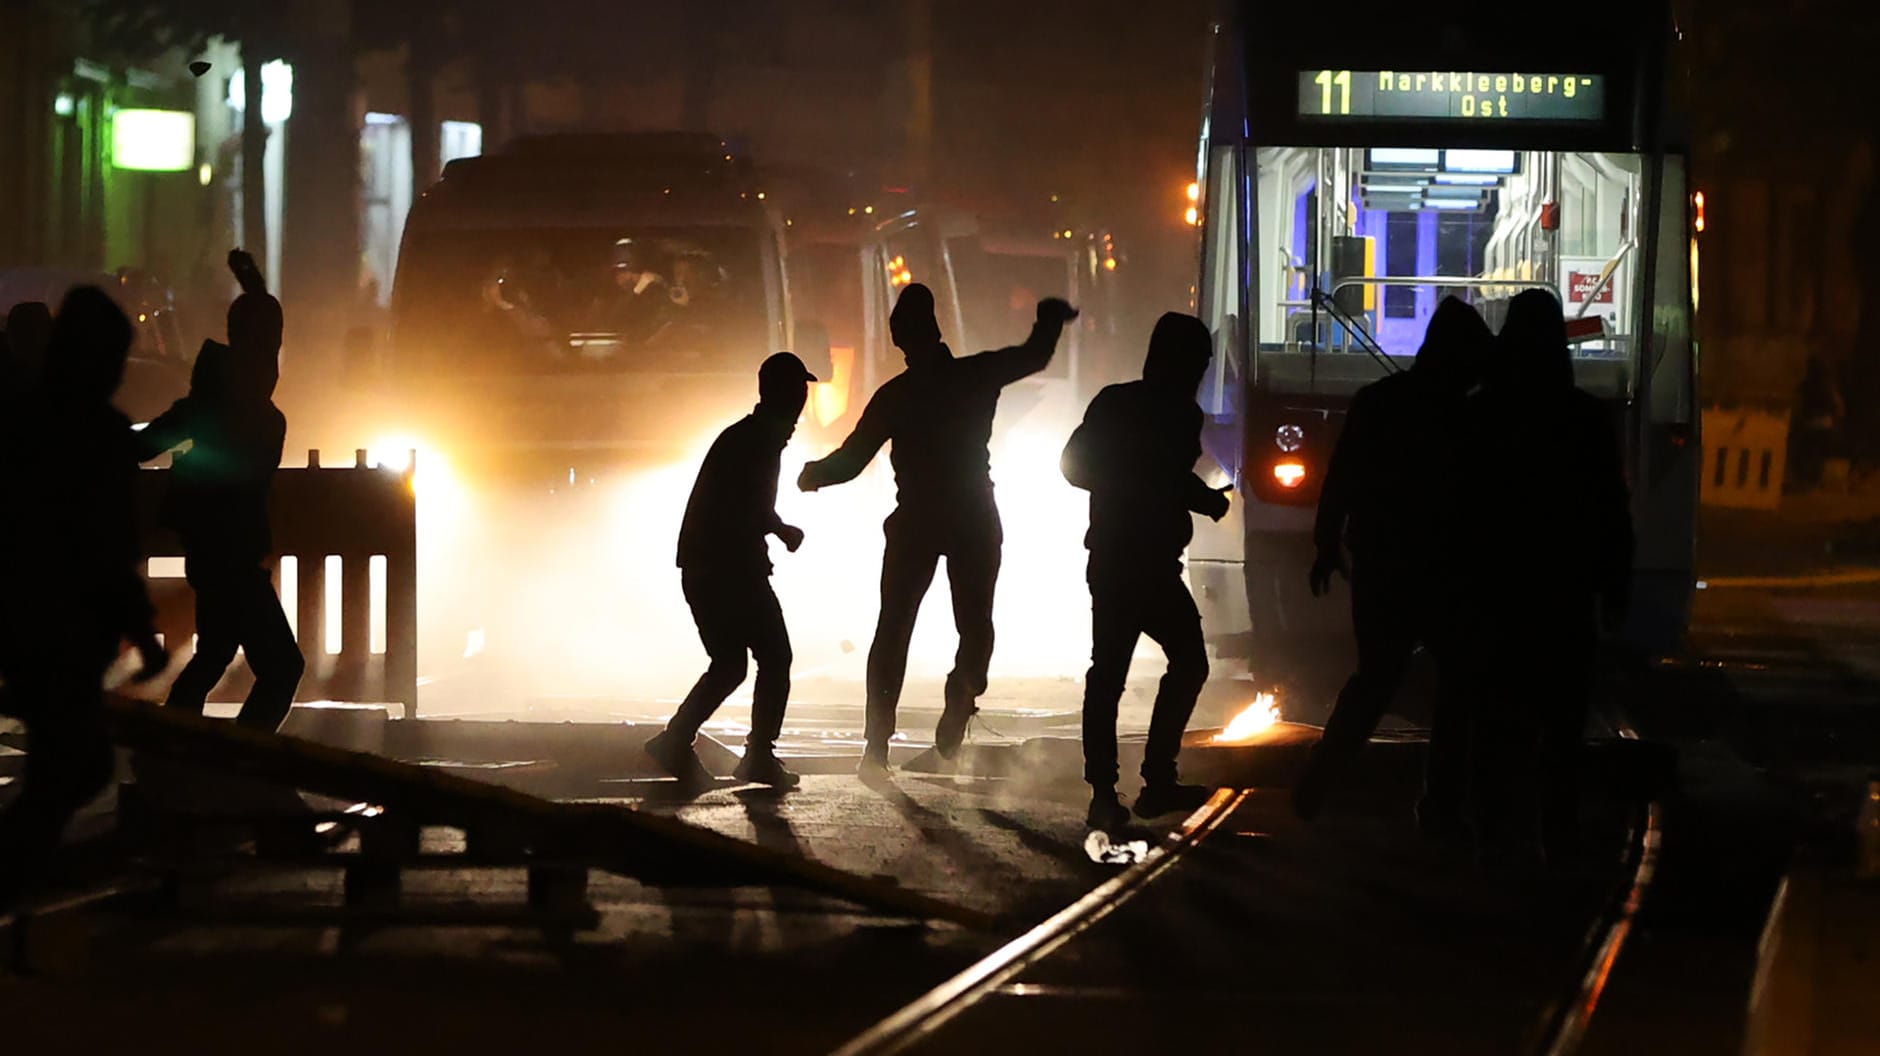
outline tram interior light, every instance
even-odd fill
[[[1515,151],[1447,149],[1443,151],[1443,172],[1512,175],[1519,171],[1518,155]]]
[[[1437,171],[1441,166],[1442,152],[1436,149],[1408,148],[1372,148],[1367,153],[1367,168],[1421,171]]]

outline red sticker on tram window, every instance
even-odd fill
[[[1601,276],[1599,272],[1590,272],[1569,271],[1569,304],[1584,304],[1593,290],[1598,285]],[[1608,283],[1600,292],[1595,302],[1601,304],[1614,304],[1614,283]]]

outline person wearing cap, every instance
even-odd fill
[[[646,752],[673,776],[694,787],[711,781],[693,746],[700,728],[746,679],[750,659],[757,665],[751,724],[744,756],[734,772],[739,780],[788,789],[799,781],[774,755],[790,691],[791,646],[780,605],[771,585],[767,536],[775,535],[791,553],[801,545],[805,533],[781,520],[775,509],[781,456],[806,403],[808,383],[817,380],[796,355],[785,352],[768,357],[758,372],[759,401],[753,412],[724,430],[710,448],[702,464],[684,514],[676,553],[684,592],[710,663],[663,731],[647,741]]]
[[[956,755],[979,696],[985,691],[994,635],[992,612],[1003,538],[990,475],[989,441],[1002,388],[1047,367],[1065,327],[1079,312],[1061,298],[1039,301],[1033,330],[1022,345],[956,359],[941,337],[932,292],[917,282],[904,288],[890,317],[890,336],[906,357],[907,370],[886,382],[871,398],[851,435],[827,458],[806,465],[797,483],[806,492],[849,481],[858,476],[884,444],[892,443],[890,455],[897,486],[897,507],[886,523],[880,613],[866,668],[866,746],[860,772],[870,778],[884,774],[916,615],[941,558],[945,558],[960,644],[945,689],[945,708],[935,733],[935,749],[944,759]]]

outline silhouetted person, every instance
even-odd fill
[[[274,732],[286,718],[306,665],[273,585],[268,563],[273,551],[268,509],[272,480],[282,457],[286,422],[271,398],[277,379],[283,319],[278,301],[264,292],[244,292],[232,303],[228,314],[229,346],[206,342],[194,368],[191,391],[137,435],[138,458],[148,460],[189,442],[190,450],[177,454],[162,512],[183,543],[186,576],[196,596],[196,652],[172,686],[166,705],[199,715],[240,648],[256,678],[236,721],[243,725]]]
[[[4,377],[0,377],[0,399],[30,399],[43,377],[47,350],[51,337],[53,320],[49,307],[42,302],[23,302],[10,307],[5,322],[5,338]]]
[[[1427,832],[1450,833],[1462,824],[1466,775],[1466,723],[1461,722],[1458,671],[1451,665],[1460,545],[1465,398],[1479,381],[1494,337],[1474,308],[1451,296],[1438,306],[1412,368],[1364,386],[1352,400],[1322,488],[1314,534],[1318,553],[1309,578],[1315,597],[1327,593],[1334,573],[1349,573],[1357,663],[1293,792],[1299,815],[1312,819],[1388,710],[1419,644],[1430,651],[1438,665],[1438,688],[1419,820]]]
[[[989,441],[1001,389],[1048,366],[1064,326],[1079,313],[1059,298],[1039,302],[1033,331],[1022,345],[956,359],[941,338],[931,290],[917,282],[904,288],[890,317],[891,338],[904,354],[908,368],[874,393],[852,433],[835,453],[805,467],[797,483],[806,492],[853,480],[884,445],[892,442],[890,457],[897,484],[897,508],[886,521],[880,613],[867,664],[865,775],[885,771],[915,618],[941,558],[946,559],[959,647],[945,687],[945,709],[935,732],[935,750],[948,759],[957,752],[979,696],[985,691],[994,638],[992,612],[1003,538],[990,472]]]
[[[1577,770],[1594,675],[1595,654],[1601,625],[1615,629],[1622,623],[1629,597],[1633,535],[1617,425],[1598,399],[1576,388],[1559,301],[1546,291],[1527,291],[1514,298],[1499,337],[1485,388],[1471,400],[1472,448],[1483,455],[1472,518],[1479,529],[1477,575],[1471,592],[1472,644],[1483,674],[1481,698],[1472,704],[1479,835],[1489,856],[1527,853],[1537,832],[1550,854],[1570,854],[1577,836]]]
[[[1183,579],[1182,556],[1193,535],[1192,513],[1220,520],[1230,507],[1225,491],[1209,487],[1196,473],[1203,416],[1194,396],[1210,360],[1212,341],[1207,327],[1193,316],[1167,312],[1153,330],[1140,381],[1109,386],[1097,394],[1064,450],[1061,465],[1067,481],[1090,492],[1090,526],[1084,541],[1090,552],[1087,576],[1092,598],[1092,663],[1087,675],[1083,708],[1084,775],[1092,790],[1089,825],[1110,830],[1128,819],[1115,791],[1118,774],[1116,722],[1129,665],[1139,637],[1146,634],[1165,650],[1168,666],[1157,691],[1141,772],[1144,783],[1134,811],[1145,818],[1197,807],[1207,798],[1208,788],[1178,783],[1177,760],[1183,734],[1209,670],[1199,611]]]
[[[759,401],[753,412],[724,430],[707,452],[687,504],[676,553],[683,591],[711,662],[666,727],[645,745],[649,754],[680,781],[697,786],[710,780],[693,747],[700,728],[746,678],[750,658],[757,664],[751,727],[744,756],[734,772],[737,779],[790,789],[800,781],[774,755],[789,698],[792,651],[780,605],[771,585],[767,538],[773,534],[793,553],[803,543],[803,531],[782,521],[775,508],[781,457],[805,405],[808,383],[817,380],[796,355],[778,352],[763,363],[758,373]]]
[[[6,682],[9,709],[24,721],[30,739],[25,771],[17,796],[0,816],[0,902],[8,901],[34,882],[72,815],[107,785],[114,767],[103,721],[102,679],[127,638],[141,654],[140,678],[154,677],[168,661],[153,628],[153,614],[141,575],[133,505],[136,468],[129,421],[110,404],[124,371],[133,332],[129,321],[102,290],[82,286],[67,294],[52,329],[43,381],[34,403],[3,423],[11,451],[32,454],[0,460],[0,478],[10,509],[31,512],[0,521],[0,571],[7,585],[0,636],[0,675]]]

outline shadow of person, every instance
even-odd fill
[[[786,796],[785,791],[765,786],[741,788],[732,794],[743,809],[753,829],[756,843],[767,849],[801,858],[810,858],[809,854],[782,809]]]

